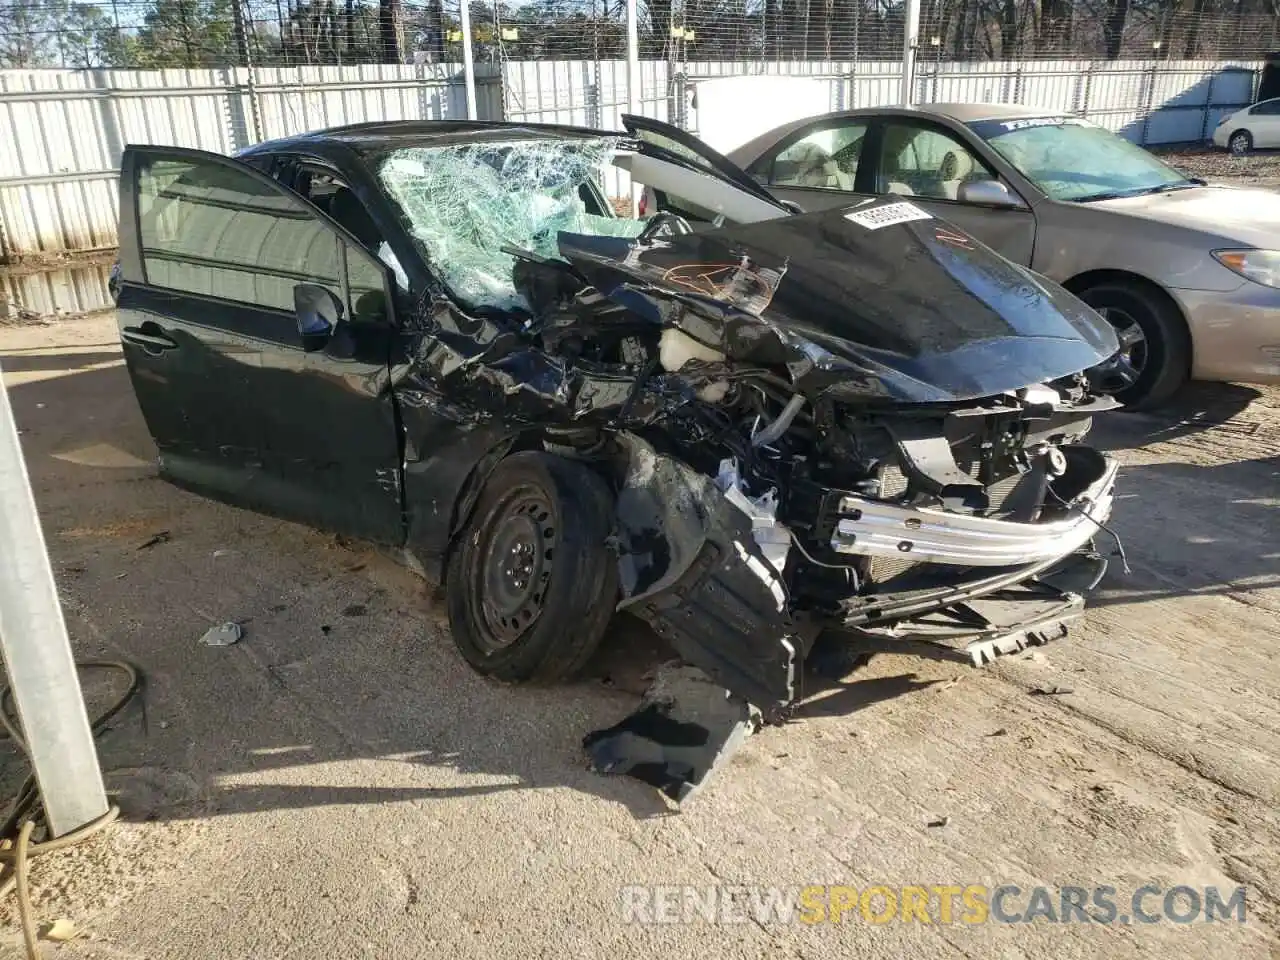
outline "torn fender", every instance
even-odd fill
[[[668,640],[685,661],[698,667],[730,691],[765,710],[786,704],[795,699],[798,670],[812,637],[810,631],[790,617],[787,589],[753,540],[751,520],[727,500],[710,479],[677,460],[660,454],[637,436],[623,432],[618,438],[628,453],[626,473],[617,501],[619,562],[622,599],[618,605],[648,622],[658,635]]]

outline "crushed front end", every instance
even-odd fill
[[[1118,343],[1106,321],[1060,287],[1015,265],[909,202],[873,202],[838,210],[698,228],[665,213],[646,224],[581,214],[574,164],[548,162],[547,145],[500,144],[452,157],[452,168],[426,155],[405,159],[402,207],[413,211],[424,169],[483,171],[483,189],[508,198],[486,226],[522,234],[499,249],[475,246],[479,228],[421,218],[423,245],[469,252],[454,259],[453,287],[472,291],[469,305],[441,288],[424,310],[416,354],[396,382],[401,408],[463,423],[483,456],[466,455],[478,475],[510,450],[531,445],[592,465],[615,493],[619,608],[640,617],[739,704],[721,724],[736,737],[755,711],[776,716],[801,695],[804,664],[822,632],[887,639],[911,636],[956,648],[976,663],[1059,634],[1106,568],[1092,544],[1110,515],[1117,465],[1085,442],[1095,414],[1117,406],[1109,394],[1128,383]],[[720,754],[711,737],[684,728],[663,709],[588,740],[595,762],[611,770],[632,760],[681,797]],[[510,185],[521,175],[560,199],[534,204]],[[657,729],[678,731],[678,761],[651,740]],[[433,477],[446,470],[452,447],[430,459]],[[451,248],[434,236],[451,230],[467,243]],[[460,524],[433,507],[429,525]]]
[[[625,440],[630,462],[618,503],[625,607],[648,621],[687,659],[765,711],[787,705],[799,694],[800,668],[818,633],[826,630],[923,640],[958,648],[977,663],[1053,636],[1080,613],[1083,594],[1100,580],[1107,562],[1092,547],[1110,515],[1117,464],[1084,442],[1094,413],[1114,405],[1070,381],[973,402],[905,410],[852,408],[829,397],[801,403],[779,436],[761,438],[789,408],[765,383],[748,381],[737,385],[738,408],[722,396],[713,419],[704,411],[665,426],[679,456],[662,456],[634,435]]]
[[[1091,544],[1109,517],[1117,465],[1084,442],[1095,414],[1118,406],[1104,390],[1124,372],[1114,368],[1116,340],[1099,318],[1071,296],[982,248],[918,210],[892,229],[869,231],[845,213],[816,214],[710,232],[620,239],[561,235],[561,251],[590,290],[661,331],[643,354],[636,394],[667,395],[680,383],[685,399],[617,438],[629,464],[619,488],[619,532],[625,608],[648,620],[687,659],[768,713],[797,698],[804,659],[822,631],[914,637],[958,647],[977,662],[1054,635],[1082,609],[1081,594],[1099,580],[1106,566]]]

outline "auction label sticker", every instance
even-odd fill
[[[844,215],[846,219],[858,224],[869,230],[874,230],[893,225],[918,220],[932,219],[931,215],[914,204],[902,201],[866,209],[852,211]]]

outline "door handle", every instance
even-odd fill
[[[178,348],[179,344],[164,334],[145,332],[139,327],[125,327],[121,334],[123,340],[140,347],[147,353],[154,356],[165,351]]]

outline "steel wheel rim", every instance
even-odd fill
[[[1141,374],[1147,365],[1148,357],[1148,348],[1146,336],[1137,320],[1125,310],[1108,306],[1101,311],[1102,315],[1112,326],[1115,331],[1120,344],[1120,352],[1124,355],[1135,372]]]
[[[496,652],[507,648],[517,641],[541,615],[550,578],[556,535],[550,504],[541,492],[530,488],[519,488],[511,493],[493,515],[484,538],[476,579],[480,611],[484,628],[480,633],[480,645],[488,652]]]

